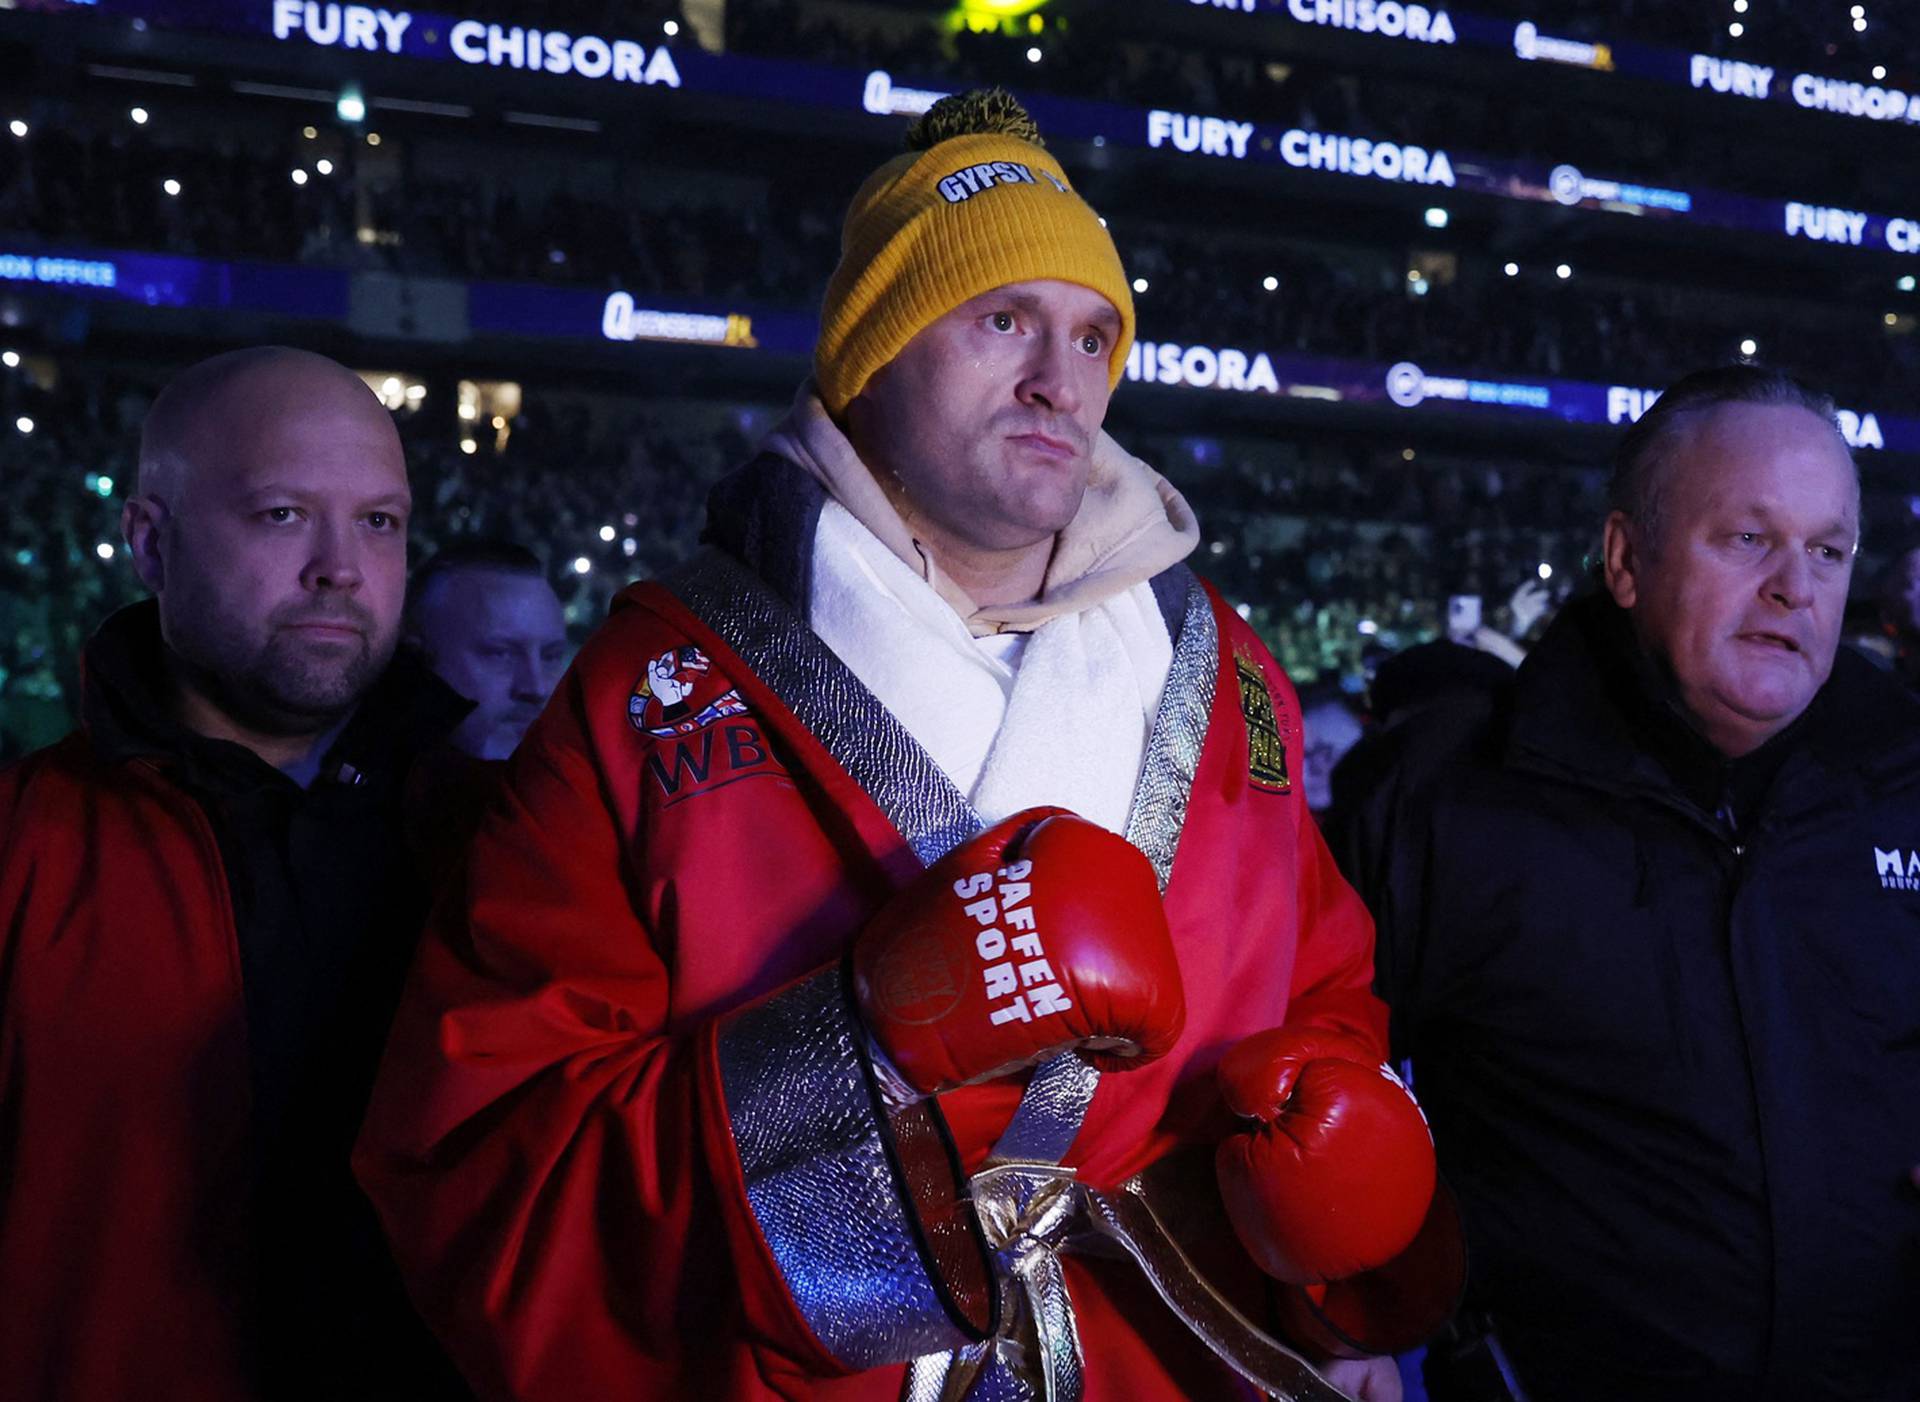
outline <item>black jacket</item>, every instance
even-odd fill
[[[408,812],[408,792],[442,761],[444,741],[470,706],[404,651],[397,656],[329,748],[316,780],[305,789],[244,747],[184,730],[169,714],[157,605],[150,600],[116,612],[90,641],[83,660],[82,718],[90,744],[107,761],[150,757],[201,806],[216,836],[234,914],[245,1002],[252,1108],[249,1136],[254,1272],[252,1329],[264,1398],[437,1400],[465,1393],[409,1305],[369,1204],[352,1179],[348,1162],[398,995],[431,900],[425,862],[408,832],[424,815]]]
[[[1334,842],[1378,922],[1377,975],[1468,1224],[1475,1305],[1489,1311],[1535,1401],[1561,1399],[1908,1399],[1920,1397],[1920,1197],[1910,1179],[1920,1139],[1920,702],[1845,648],[1809,712],[1754,756],[1729,765],[1685,726],[1619,610],[1603,596],[1568,607],[1509,686],[1417,718],[1394,736],[1395,762]]]

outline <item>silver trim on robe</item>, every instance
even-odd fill
[[[838,968],[824,971],[729,1019],[718,1037],[719,1069],[750,1205],[789,1290],[811,1329],[833,1356],[853,1369],[881,1366],[969,1342],[945,1310],[921,1253],[885,1148],[864,1067],[860,1036]],[[830,1224],[858,1224],[858,1230],[832,1230]]]
[[[1186,607],[1173,659],[1149,738],[1125,836],[1150,859],[1163,894],[1169,882],[1207,732],[1220,670],[1218,626],[1209,600],[1198,579],[1189,573]]]
[[[1217,626],[1209,600],[1197,579],[1188,573],[1185,611],[1173,659],[1148,741],[1125,837],[1148,856],[1163,894],[1170,878],[1211,711],[1219,670]],[[1060,1055],[1037,1069],[1008,1127],[988,1162],[1058,1163],[1066,1154],[1098,1086],[1100,1072],[1075,1054]]]
[[[1030,1200],[1037,1187],[1030,1170],[1056,1166],[1071,1147],[1100,1081],[1100,1071],[1070,1052],[1039,1066],[982,1173],[973,1182],[976,1205],[1001,1268],[1003,1336],[938,1358],[915,1360],[902,1391],[906,1401],[965,1398],[966,1402],[1076,1402],[1083,1394],[1084,1369],[1073,1311],[1058,1258],[1078,1217],[1079,1199],[1070,1199],[1034,1224]],[[1209,599],[1195,576],[1187,573],[1186,607],[1129,817],[1126,838],[1147,855],[1163,894],[1170,878],[1210,717],[1220,668],[1218,628]],[[1009,1215],[1023,1226],[1011,1242],[996,1239],[995,1218]]]
[[[1043,1175],[1069,1150],[1100,1082],[1099,1071],[1069,1052],[1037,1068],[1008,1127],[972,1188],[999,1265],[1004,1322],[1000,1337],[977,1345],[940,1344],[912,1362],[903,1396],[910,1399],[950,1397],[976,1402],[1076,1402],[1084,1390],[1079,1342],[1058,1257],[1079,1214],[1076,1198],[1047,1198],[1039,1221],[1029,1220]],[[726,642],[869,795],[927,866],[984,827],[966,799],[898,721],[776,592],[744,566],[717,550],[708,550],[662,582]],[[1219,670],[1218,633],[1210,602],[1196,577],[1185,569],[1185,610],[1136,789],[1126,836],[1147,855],[1163,892],[1169,881],[1212,708]],[[803,1300],[798,1287],[827,1266],[823,1241],[803,1234],[780,1263],[811,1325],[850,1330],[828,1300]],[[781,1191],[822,1192],[823,1184],[806,1184],[804,1162],[788,1162]],[[1019,1226],[1010,1238],[994,1240],[993,1217]],[[777,1227],[760,1217],[770,1242]],[[785,1199],[768,1196],[769,1208],[783,1207]]]
[[[723,638],[872,799],[926,866],[983,829],[983,824],[959,790],[904,727],[777,593],[747,568],[717,550],[707,550],[661,582],[694,613]]]

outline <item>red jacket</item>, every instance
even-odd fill
[[[157,620],[149,603],[116,616],[89,647],[85,698],[89,727],[0,771],[0,1144],[0,1398],[96,1402],[237,1402],[262,1396],[262,1170],[241,940],[221,845],[203,803],[182,785],[196,763],[169,749],[169,727],[142,686],[157,664]],[[364,1096],[364,1077],[382,1026],[339,1025],[333,1065],[288,1100],[289,1115],[315,1121],[312,1093]],[[372,1340],[342,1336],[331,1320],[313,1320],[310,1350],[354,1355],[379,1378]],[[367,1299],[406,1313],[397,1285],[355,1276],[350,1288]],[[274,1280],[306,1279],[332,1294],[328,1262],[292,1260]],[[339,1202],[314,1197],[292,1206],[332,1230]],[[370,704],[365,713],[385,756],[393,711]],[[398,1318],[416,1348],[430,1347],[415,1319]],[[333,1177],[349,1196],[344,1144]],[[302,1324],[312,1317],[297,1299],[284,1311]],[[442,733],[457,719],[457,708],[432,723]],[[451,696],[418,694],[435,709]]]
[[[423,941],[356,1158],[422,1310],[486,1397],[897,1398],[902,1367],[853,1368],[821,1335],[845,1301],[794,1266],[881,1232],[857,1207],[824,1197],[785,1220],[767,1189],[767,1144],[802,1140],[827,1103],[741,1103],[736,1038],[789,1001],[922,862],[869,790],[842,761],[864,743],[858,708],[828,709],[816,735],[716,631],[658,584],[626,590],[511,763],[508,783],[471,849],[464,887]],[[1302,763],[1294,691],[1244,623],[1209,594],[1219,646],[1201,659],[1214,687],[1166,899],[1189,1004],[1183,1040],[1162,1062],[1102,1080],[1065,1160],[1096,1186],[1112,1186],[1182,1145],[1210,1146],[1230,1130],[1210,1072],[1233,1040],[1288,1019],[1290,1006],[1384,1046],[1384,1011],[1371,995],[1371,926],[1287,779]],[[1176,1322],[1124,1260],[1069,1256],[1065,1267],[1085,1349],[1088,1400],[1232,1395],[1243,1388]],[[976,1167],[1012,1113],[1022,1087],[1004,1081],[940,1098],[967,1168]],[[698,686],[673,712],[650,693],[647,663],[671,652]],[[762,1057],[804,1075],[827,1052],[805,1031]],[[1237,1250],[1224,1283],[1257,1315],[1262,1286]],[[1260,744],[1248,741],[1261,696],[1271,699]]]
[[[76,734],[0,773],[0,909],[8,920],[0,944],[0,1271],[8,1302],[0,1311],[0,1379],[9,1398],[250,1398],[241,1319],[248,1260],[244,1207],[249,1191],[247,1041],[232,910],[213,833],[199,806],[168,781],[152,759],[107,764]]]

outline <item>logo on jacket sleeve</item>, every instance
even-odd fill
[[[1259,664],[1236,651],[1234,662],[1248,741],[1248,771],[1250,780],[1256,787],[1275,793],[1289,793],[1291,788],[1284,741],[1271,691]]]
[[[711,671],[710,659],[697,647],[687,644],[649,660],[628,701],[628,717],[634,728],[666,740],[689,735],[726,718],[744,715],[747,709],[737,690]]]
[[[1891,850],[1882,850],[1875,845],[1874,852],[1876,871],[1883,889],[1920,891],[1920,852],[1904,851],[1897,847]]]

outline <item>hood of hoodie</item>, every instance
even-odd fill
[[[833,422],[811,381],[803,385],[790,412],[769,434],[762,449],[800,467],[893,553],[923,578],[961,617],[975,636],[1035,629],[1050,619],[1090,609],[1179,563],[1199,544],[1199,524],[1185,499],[1165,478],[1102,431],[1094,442],[1089,483],[1077,513],[1056,539],[1039,596],[1024,602],[983,607],[943,572],[911,530],[843,431]]]

